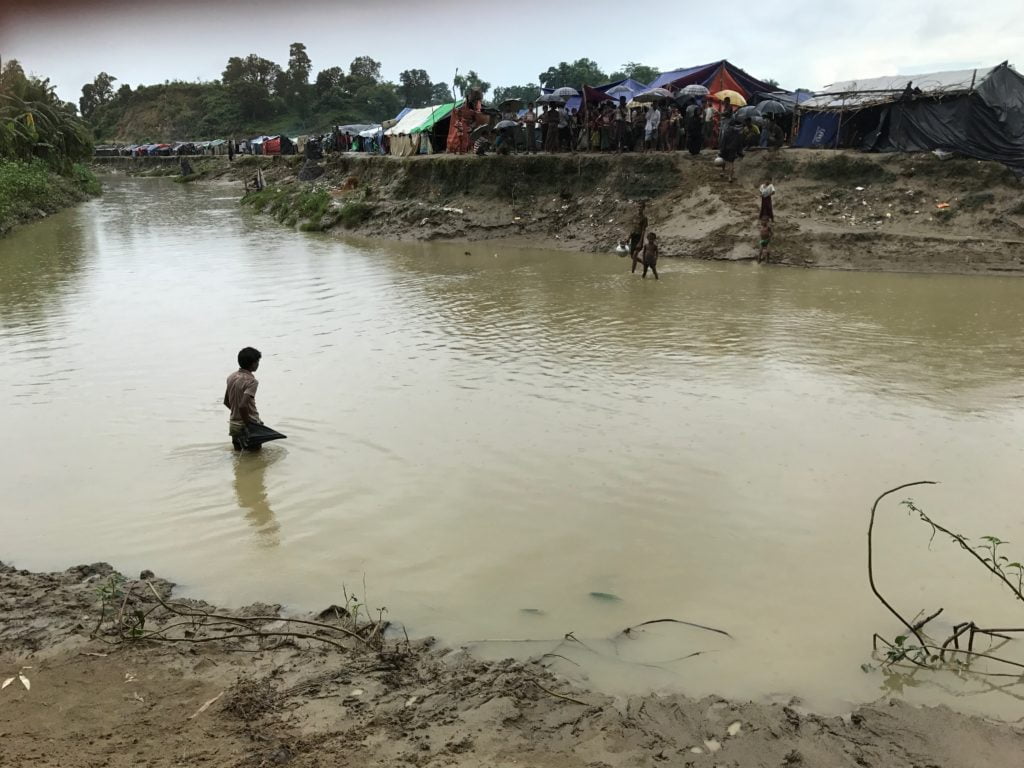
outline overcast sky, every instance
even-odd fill
[[[539,73],[559,61],[590,57],[609,73],[631,60],[666,70],[727,59],[759,79],[776,78],[785,88],[818,88],[836,80],[992,65],[1008,59],[1020,69],[1024,64],[1024,0],[975,0],[971,2],[892,0],[881,3],[830,4],[815,0],[685,3],[670,0],[565,2],[538,0],[486,3],[451,0],[220,0],[163,2],[110,0],[0,0],[0,57],[20,59],[26,70],[51,78],[63,98],[77,102],[81,86],[102,70],[133,86],[174,79],[205,80],[219,77],[229,56],[256,53],[286,66],[289,43],[305,42],[315,71],[335,65],[346,67],[356,55],[369,55],[382,62],[384,78],[395,80],[403,69],[425,68],[433,80],[451,83],[454,72],[473,69],[494,86],[537,82]]]

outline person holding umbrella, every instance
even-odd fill
[[[652,105],[648,107],[645,125],[645,143],[644,152],[651,151],[658,149],[659,133],[659,129],[661,121],[661,113],[659,109]]]
[[[554,154],[559,152],[559,125],[561,118],[560,112],[552,106],[546,104],[547,109],[543,112],[542,117],[544,128],[545,151]]]
[[[527,134],[526,139],[526,151],[531,154],[536,154],[536,139],[535,130],[537,119],[534,102],[530,102],[522,119]]]
[[[723,160],[726,173],[726,177],[729,182],[735,181],[735,162],[743,156],[743,133],[742,128],[736,120],[730,120],[726,125],[722,135],[720,153],[719,155]]]
[[[617,107],[615,108],[614,117],[615,122],[614,127],[615,132],[613,144],[617,152],[621,153],[628,142],[628,130],[629,112],[625,96],[620,96]]]
[[[704,139],[703,132],[703,123],[701,111],[699,106],[693,106],[688,108],[686,122],[686,143],[687,149],[691,155],[699,155],[702,148]]]
[[[711,147],[714,134],[713,129],[716,115],[716,111],[709,99],[706,104],[703,114],[704,125],[703,130],[703,143]]]

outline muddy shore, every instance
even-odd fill
[[[575,689],[545,668],[545,660],[481,662],[462,649],[441,649],[430,639],[410,640],[394,627],[385,635],[371,617],[356,622],[343,606],[333,606],[297,625],[285,620],[279,606],[255,605],[225,612],[200,601],[175,599],[172,584],[144,572],[145,581],[125,580],[107,564],[82,565],[59,573],[31,573],[0,564],[0,664],[10,682],[0,693],[0,765],[63,768],[150,766],[469,766],[510,765],[603,768],[611,766],[923,767],[951,768],[1017,764],[1024,751],[1024,734],[1018,728],[936,708],[915,708],[893,699],[862,707],[842,717],[818,717],[791,700],[788,705],[689,699],[681,695],[615,698]]]
[[[751,260],[757,251],[758,184],[770,173],[777,188],[773,262],[783,265],[857,270],[971,274],[1024,274],[1024,207],[1021,182],[1000,165],[961,158],[941,159],[929,154],[866,155],[861,153],[785,150],[775,153],[753,150],[738,165],[738,181],[726,183],[710,151],[695,157],[683,154],[515,156],[503,157],[425,156],[405,159],[356,155],[331,155],[318,163],[322,173],[313,181],[297,180],[305,160],[300,157],[213,159],[195,161],[193,181],[218,181],[240,185],[260,167],[264,170],[269,189],[247,202],[289,226],[383,239],[463,241],[502,240],[528,246],[594,252],[612,252],[628,225],[635,199],[649,200],[650,229],[659,233],[663,256],[715,260]],[[140,175],[169,175],[178,172],[175,164],[116,158],[102,167]]]

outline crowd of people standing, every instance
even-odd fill
[[[628,104],[624,96],[616,102],[604,101],[581,112],[578,108],[569,109],[559,103],[529,103],[522,115],[507,111],[500,116],[505,127],[498,132],[494,147],[499,153],[530,152],[647,152],[686,150],[695,155],[705,148],[716,148],[729,155],[742,154],[742,149],[757,146],[780,148],[785,140],[785,131],[769,114],[761,126],[751,118],[736,120],[728,98],[717,108],[710,102],[696,102],[684,108],[668,101],[639,106]],[[510,123],[524,129],[518,132]]]

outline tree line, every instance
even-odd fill
[[[538,75],[538,82],[494,87],[473,70],[455,76],[451,83],[433,80],[426,70],[417,68],[400,72],[397,82],[383,80],[380,62],[368,56],[356,56],[347,67],[331,66],[315,72],[304,43],[291,43],[286,66],[253,53],[229,58],[219,79],[208,82],[169,81],[162,84],[132,87],[103,71],[83,87],[78,109],[99,139],[191,139],[257,132],[306,132],[325,128],[333,124],[374,123],[398,113],[402,107],[420,107],[461,98],[472,88],[478,89],[497,103],[510,98],[534,100],[542,87],[555,88],[565,85],[597,84],[631,77],[644,83],[653,80],[659,72],[652,67],[630,61],[613,73],[605,73],[594,61],[584,58],[552,66]]]

